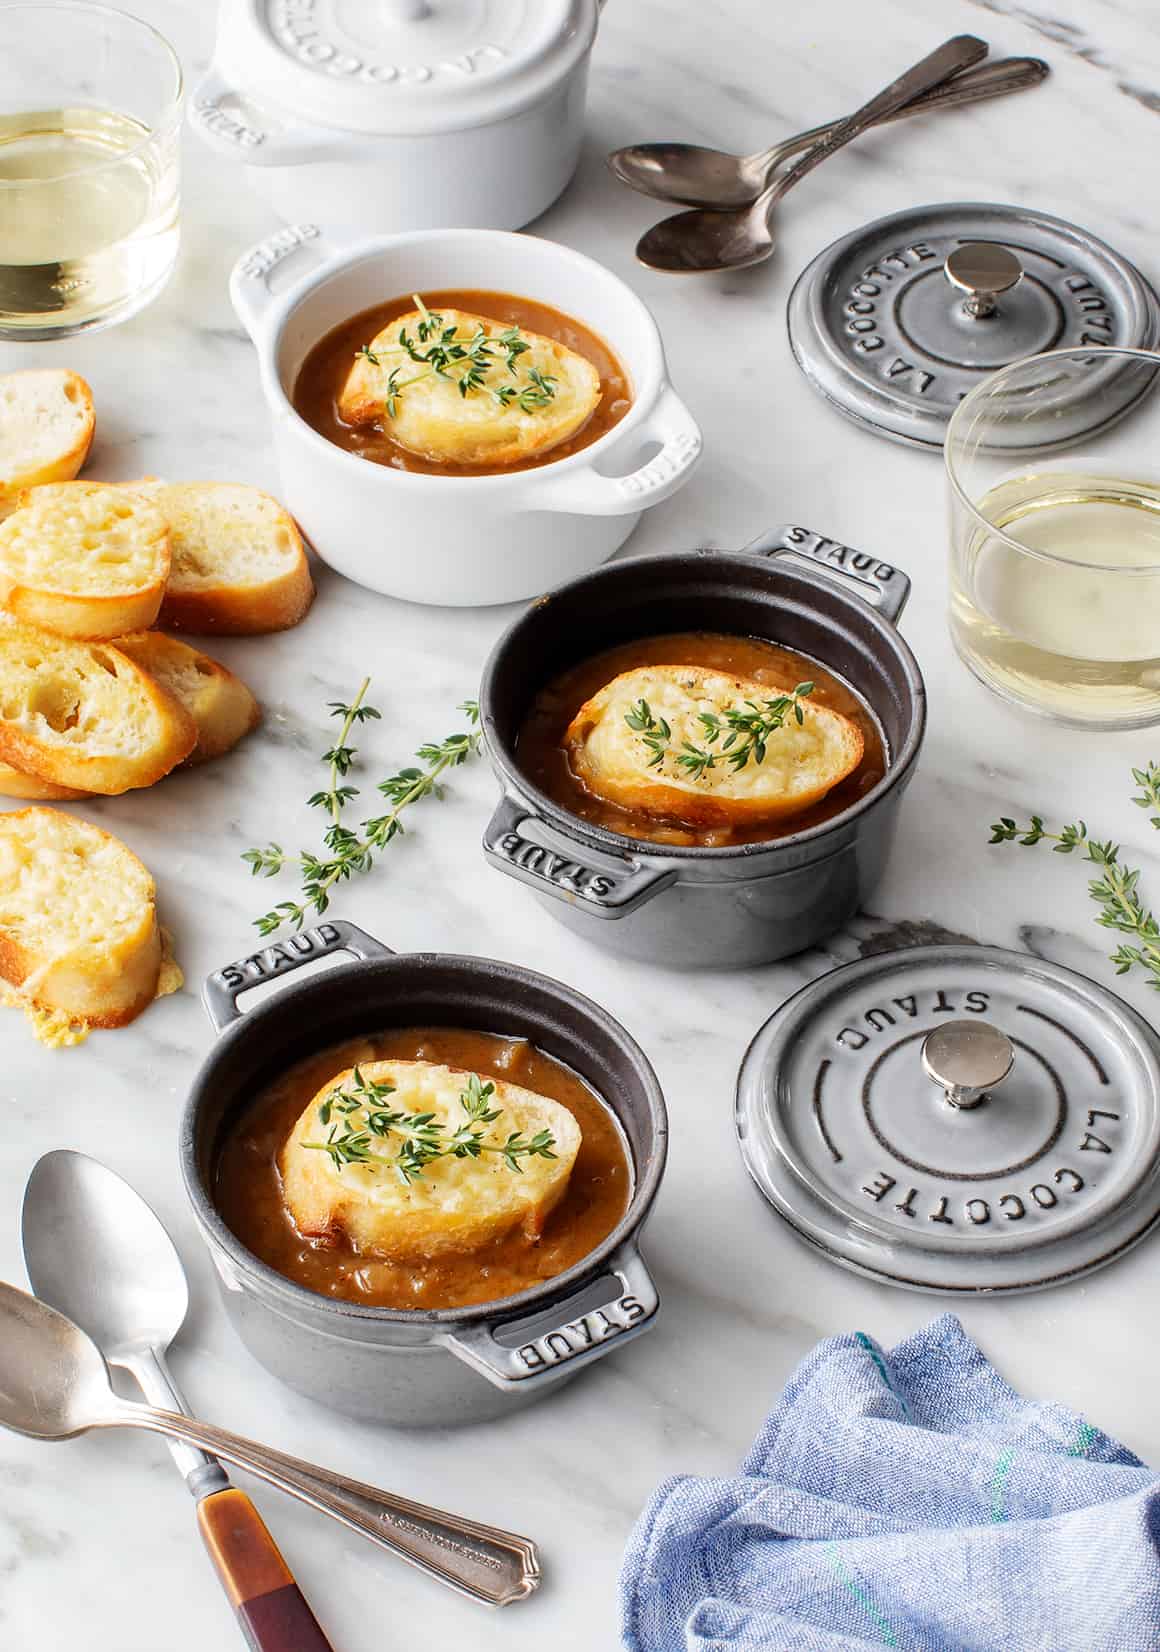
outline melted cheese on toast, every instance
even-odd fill
[[[488,1107],[501,1115],[482,1128],[488,1141],[504,1142],[514,1131],[530,1137],[547,1128],[553,1137],[553,1158],[525,1157],[514,1172],[497,1152],[462,1158],[444,1157],[428,1163],[419,1178],[406,1183],[389,1160],[398,1152],[398,1137],[370,1137],[374,1161],[337,1164],[320,1146],[335,1127],[344,1131],[348,1119],[361,1125],[363,1115],[345,1115],[335,1108],[324,1123],[319,1111],[334,1092],[352,1087],[354,1068],[336,1074],[311,1100],[287,1140],[279,1160],[285,1206],[303,1236],[332,1239],[341,1235],[360,1253],[391,1260],[409,1260],[473,1251],[520,1226],[533,1240],[565,1192],[582,1137],[575,1115],[556,1101],[497,1079]],[[471,1077],[466,1071],[424,1061],[399,1059],[365,1063],[358,1068],[363,1079],[394,1087],[382,1106],[403,1114],[431,1114],[442,1135],[449,1135],[469,1121],[460,1099]]]
[[[763,759],[752,755],[742,768],[730,764],[725,732],[711,742],[701,714],[721,719],[730,708],[749,710],[777,698],[780,692],[764,683],[704,667],[661,665],[633,669],[616,676],[581,707],[566,732],[564,743],[573,772],[589,791],[625,808],[695,826],[771,821],[798,813],[819,800],[858,766],[865,748],[862,733],[850,719],[807,698],[801,701],[802,723],[791,713],[766,739]],[[665,723],[669,731],[660,761],[654,761],[657,748],[626,720],[643,699],[656,724]],[[714,754],[715,763],[696,774],[677,760],[691,747]]]
[[[463,372],[452,364],[447,377],[428,371],[399,345],[399,334],[405,331],[417,351],[425,354],[434,340],[419,341],[420,313],[417,309],[395,319],[375,337],[368,348],[377,363],[360,354],[349,374],[338,403],[342,418],[354,425],[375,424],[405,449],[433,462],[469,466],[508,466],[536,458],[574,436],[587,422],[601,400],[600,377],[591,361],[552,339],[520,328],[520,339],[528,346],[508,369],[502,345],[493,342],[487,361],[492,364],[482,384],[463,395],[458,385]],[[438,312],[444,330],[455,327],[455,342],[466,344],[480,328],[493,341],[509,330],[509,325],[474,313],[446,308]],[[521,405],[520,393],[534,386],[529,369],[549,379],[554,393],[540,405]],[[394,413],[388,411],[389,381],[397,369]],[[517,392],[504,406],[494,392]]]

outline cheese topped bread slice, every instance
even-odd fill
[[[342,418],[352,425],[375,424],[401,447],[435,463],[468,466],[510,466],[539,457],[575,435],[587,422],[602,399],[598,369],[586,358],[553,339],[457,308],[434,312],[414,310],[389,323],[356,360],[337,403]],[[400,341],[404,334],[420,357],[435,348],[472,350],[479,362],[480,381],[461,389],[470,366],[463,360],[449,360],[442,373],[413,358]],[[521,346],[513,355],[506,341],[516,338]]]
[[[44,484],[72,479],[79,473],[89,452],[96,424],[91,389],[83,378],[67,369],[25,369],[0,375],[0,518],[4,518],[24,490]]]
[[[659,665],[633,669],[615,677],[581,707],[566,731],[564,743],[573,773],[591,792],[622,807],[696,826],[756,823],[793,816],[816,802],[857,768],[865,749],[862,733],[852,720],[805,697],[798,700],[800,723],[791,703],[781,724],[754,743],[730,721],[730,714],[762,716],[782,695],[768,684],[700,666]],[[743,766],[736,760],[748,746]]]
[[[269,495],[248,485],[216,482],[168,483],[153,478],[122,484],[152,501],[170,526],[171,569],[160,612],[161,626],[195,634],[252,635],[282,630],[296,625],[310,608],[315,592],[301,536],[292,517]]]
[[[559,1103],[505,1081],[491,1080],[485,1108],[495,1118],[473,1123],[463,1101],[477,1075],[425,1060],[377,1061],[338,1073],[317,1093],[298,1120],[281,1153],[279,1162],[285,1206],[301,1234],[317,1239],[343,1238],[358,1252],[388,1260],[414,1260],[474,1251],[519,1227],[533,1240],[565,1192],[581,1141],[581,1130],[573,1114]],[[365,1104],[352,1113],[341,1110],[369,1083],[390,1088],[371,1108],[381,1115],[427,1116],[443,1142],[465,1127],[501,1147],[515,1133],[527,1141],[546,1130],[551,1135],[551,1156],[525,1155],[513,1170],[499,1151],[435,1158],[411,1181],[400,1175],[396,1157],[405,1138],[392,1128],[379,1135],[368,1128]],[[372,1156],[364,1162],[343,1161],[341,1143],[361,1133]],[[338,1156],[326,1150],[339,1143]]]
[[[194,764],[220,756],[231,750],[261,719],[260,705],[246,684],[219,662],[186,643],[157,631],[148,631],[118,638],[117,648],[136,662],[188,711],[197,727],[197,744],[186,761]],[[0,774],[0,791],[3,791],[3,778]]]
[[[162,961],[162,943],[155,910],[155,885],[149,872],[122,842],[92,824],[51,808],[30,808],[0,814],[0,977],[12,986],[14,998],[89,1026],[114,1027],[134,1019],[157,994]]]
[[[71,641],[4,616],[0,616],[0,759],[25,773],[61,786],[111,795],[152,784],[193,752],[199,732],[191,714],[131,657],[109,644]]]
[[[19,507],[0,524],[0,605],[19,618],[70,637],[105,640],[151,625],[157,616],[170,569],[169,529],[162,515],[150,501],[116,486],[68,480],[35,488],[20,498]]]

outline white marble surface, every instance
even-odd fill
[[[203,1414],[372,1481],[538,1535],[548,1574],[539,1597],[500,1616],[465,1603],[271,1492],[255,1493],[339,1652],[381,1652],[392,1646],[592,1652],[616,1643],[616,1568],[631,1521],[657,1479],[672,1471],[730,1472],[794,1362],[822,1335],[857,1326],[890,1343],[944,1304],[860,1281],[806,1252],[768,1214],[745,1179],[732,1135],[732,1089],[739,1057],[760,1020],[800,981],[857,952],[861,936],[898,920],[930,921],[1111,977],[1076,862],[985,848],[988,822],[999,812],[1079,813],[1130,843],[1154,898],[1160,898],[1160,855],[1143,814],[1127,806],[1127,768],[1156,753],[1148,736],[1087,737],[1017,719],[966,677],[945,637],[943,487],[938,459],[877,441],[835,417],[798,377],[784,337],[783,305],[793,274],[822,244],[860,222],[918,201],[970,198],[1027,202],[1087,224],[1160,278],[1152,220],[1160,104],[1160,41],[1147,0],[951,0],[779,7],[752,0],[614,0],[594,56],[587,149],[578,180],[536,229],[587,251],[625,276],[657,312],[678,384],[705,428],[707,457],[687,491],[648,517],[626,554],[703,544],[735,545],[787,516],[899,561],[916,581],[904,628],[927,674],[932,723],[891,870],[868,916],[822,951],[774,968],[694,980],[617,962],[572,938],[516,886],[484,868],[476,846],[494,787],[481,763],[337,907],[396,946],[501,953],[565,979],[611,1006],[644,1042],[666,1088],[673,1129],[669,1170],[646,1246],[666,1302],[660,1327],[543,1406],[497,1426],[412,1435],[346,1423],[275,1385],[244,1353],[225,1324],[180,1186],[173,1142],[184,1091],[211,1038],[196,993],[206,971],[253,945],[249,923],[271,885],[252,884],[238,856],[252,842],[306,842],[326,705],[370,671],[384,718],[365,742],[372,762],[386,766],[450,726],[508,612],[419,610],[370,595],[321,571],[318,604],[301,630],[222,648],[267,704],[266,728],[231,760],[80,811],[124,836],[154,870],[190,985],[125,1031],[58,1055],[39,1050],[14,1014],[0,1025],[0,1276],[23,1283],[17,1227],[23,1179],[42,1150],[65,1144],[102,1156],[153,1200],[177,1239],[191,1275],[195,1305],[173,1365]],[[0,1645],[138,1652],[239,1644],[194,1532],[192,1507],[159,1442],[114,1434],[55,1447],[0,1440]],[[236,176],[189,140],[181,269],[161,301],[127,327],[74,345],[0,348],[0,368],[66,362],[92,379],[100,412],[93,476],[228,477],[276,485],[251,350],[227,304],[225,277],[235,256],[272,226]],[[966,28],[987,34],[997,52],[1043,52],[1055,71],[1050,85],[1024,98],[873,135],[817,173],[785,208],[775,262],[734,279],[667,280],[635,268],[630,249],[653,210],[605,175],[602,153],[629,140],[673,135],[749,149],[851,106],[943,36]],[[1155,1241],[1088,1281],[1033,1298],[961,1305],[967,1327],[1016,1383],[1067,1400],[1160,1462],[1153,1380]],[[210,5],[136,0],[198,73],[211,43]]]

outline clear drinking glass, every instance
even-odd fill
[[[151,26],[129,15],[94,3],[0,4],[0,339],[40,339],[64,336],[121,321],[151,301],[169,278],[177,254],[182,73],[174,50]]]
[[[1063,350],[1035,356],[998,370],[964,398],[948,425],[945,453],[950,489],[950,629],[955,646],[968,667],[996,693],[1026,708],[1074,725],[1131,729],[1160,721],[1160,353],[1106,346]]]

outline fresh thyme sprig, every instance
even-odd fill
[[[1120,846],[1111,841],[1091,838],[1083,819],[1063,826],[1059,832],[1048,831],[1041,816],[1031,815],[1029,825],[1021,826],[1008,816],[992,824],[991,844],[1013,842],[1030,847],[1048,840],[1056,853],[1068,854],[1080,849],[1085,860],[1101,868],[1101,876],[1089,882],[1089,894],[1099,908],[1097,924],[1130,936],[1136,944],[1120,943],[1110,957],[1119,975],[1136,967],[1146,971],[1149,986],[1160,990],[1160,925],[1152,912],[1144,906],[1138,892],[1139,871],[1120,863]],[[1160,764],[1151,761],[1144,769],[1132,769],[1132,777],[1140,791],[1130,799],[1139,807],[1151,810],[1150,825],[1160,830]]]
[[[365,819],[357,830],[343,823],[342,812],[360,794],[358,788],[346,782],[359,753],[348,741],[356,724],[381,718],[377,709],[364,703],[370,679],[364,679],[352,703],[331,702],[331,715],[343,718],[338,739],[323,756],[329,771],[329,785],[309,796],[308,806],[326,809],[330,819],[323,836],[324,855],[306,849],[292,854],[276,843],[247,850],[242,857],[255,876],[274,877],[290,864],[298,868],[302,881],[299,901],[282,901],[253,921],[264,938],[288,923],[298,930],[312,912],[321,915],[328,909],[333,889],[356,874],[369,871],[377,854],[404,830],[402,815],[406,808],[428,795],[442,796],[441,778],[448,769],[460,766],[480,749],[479,704],[467,700],[457,708],[468,716],[469,729],[421,746],[416,753],[423,767],[408,766],[378,783],[377,789],[391,806],[384,813]]]
[[[518,385],[518,359],[532,347],[515,324],[491,336],[480,323],[470,335],[459,335],[458,324],[445,325],[443,314],[429,311],[419,295],[411,295],[421,317],[417,326],[418,342],[412,339],[405,328],[399,331],[397,343],[377,348],[364,345],[355,353],[375,366],[383,365],[384,357],[400,353],[424,369],[403,379],[404,363],[393,366],[388,376],[385,398],[386,412],[391,419],[397,417],[399,397],[407,387],[433,375],[455,382],[462,397],[483,390],[505,409],[515,403],[526,413],[547,406],[555,395],[555,378],[533,367],[526,368],[524,386]],[[487,382],[495,369],[502,367],[515,382],[498,386]]]
[[[736,773],[752,760],[759,765],[766,759],[768,737],[782,727],[791,713],[799,726],[805,721],[801,702],[814,691],[814,683],[799,683],[790,693],[761,701],[746,701],[726,708],[723,713],[697,712],[705,744],[699,746],[688,740],[682,742],[679,752],[670,752],[671,728],[665,720],[655,717],[646,699],[639,699],[625,715],[625,721],[651,751],[648,768],[661,768],[666,757],[689,778],[699,780],[721,763],[727,763]]]
[[[473,1072],[459,1098],[466,1120],[455,1129],[444,1134],[433,1112],[409,1114],[384,1105],[396,1088],[388,1082],[376,1083],[355,1066],[348,1082],[330,1091],[318,1109],[318,1122],[327,1132],[325,1140],[304,1142],[304,1147],[326,1153],[340,1173],[347,1164],[381,1164],[392,1169],[407,1186],[421,1177],[428,1165],[442,1158],[479,1158],[486,1153],[498,1154],[509,1171],[523,1174],[521,1160],[535,1157],[554,1160],[555,1138],[547,1128],[530,1137],[515,1131],[502,1140],[488,1139],[484,1128],[502,1116],[502,1110],[491,1106],[496,1086]],[[392,1136],[398,1139],[394,1154],[376,1150],[376,1144],[388,1147]]]

